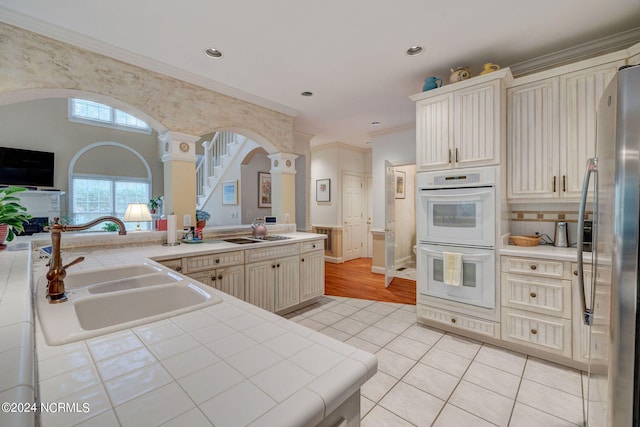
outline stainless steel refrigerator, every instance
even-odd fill
[[[585,415],[588,427],[626,427],[639,425],[640,325],[638,264],[639,260],[638,241],[640,211],[640,66],[621,67],[605,91],[598,105],[596,153],[587,165],[583,187],[578,226],[578,287],[583,309],[583,317],[589,345],[589,379],[585,388]],[[593,212],[593,252],[584,252],[582,243],[585,213],[590,207]]]

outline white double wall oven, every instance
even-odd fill
[[[418,299],[427,298],[429,305],[466,312],[490,319],[496,319],[496,212],[498,208],[496,189],[497,169],[492,167],[417,173],[417,241]],[[446,283],[445,253],[462,255],[462,270],[460,283],[455,286]]]

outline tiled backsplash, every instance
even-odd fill
[[[565,203],[556,205],[552,204],[515,204],[511,205],[509,210],[510,216],[510,235],[535,235],[536,233],[545,234],[553,241],[555,228],[555,223],[559,221],[564,221],[568,223],[569,240],[571,244],[577,243],[577,230],[578,214],[579,208],[577,203]],[[586,220],[591,220],[593,216],[593,211],[589,205],[584,215]]]

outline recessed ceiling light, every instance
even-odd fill
[[[209,48],[204,51],[204,52],[208,57],[216,59],[222,58],[223,54],[222,52],[217,49],[213,48]]]
[[[370,123],[372,124],[370,125],[379,126],[380,124],[380,122],[378,121],[374,121]]]
[[[309,97],[313,95],[313,93],[309,91],[305,91],[301,93],[301,96]]]
[[[415,56],[420,54],[423,52],[423,48],[420,46],[413,46],[408,49],[407,48],[406,54],[410,56]]]

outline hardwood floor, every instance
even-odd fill
[[[325,295],[349,297],[389,302],[395,302],[416,305],[416,281],[395,277],[387,289],[384,284],[384,275],[371,273],[372,262],[371,258],[360,258],[340,264],[325,263]]]

